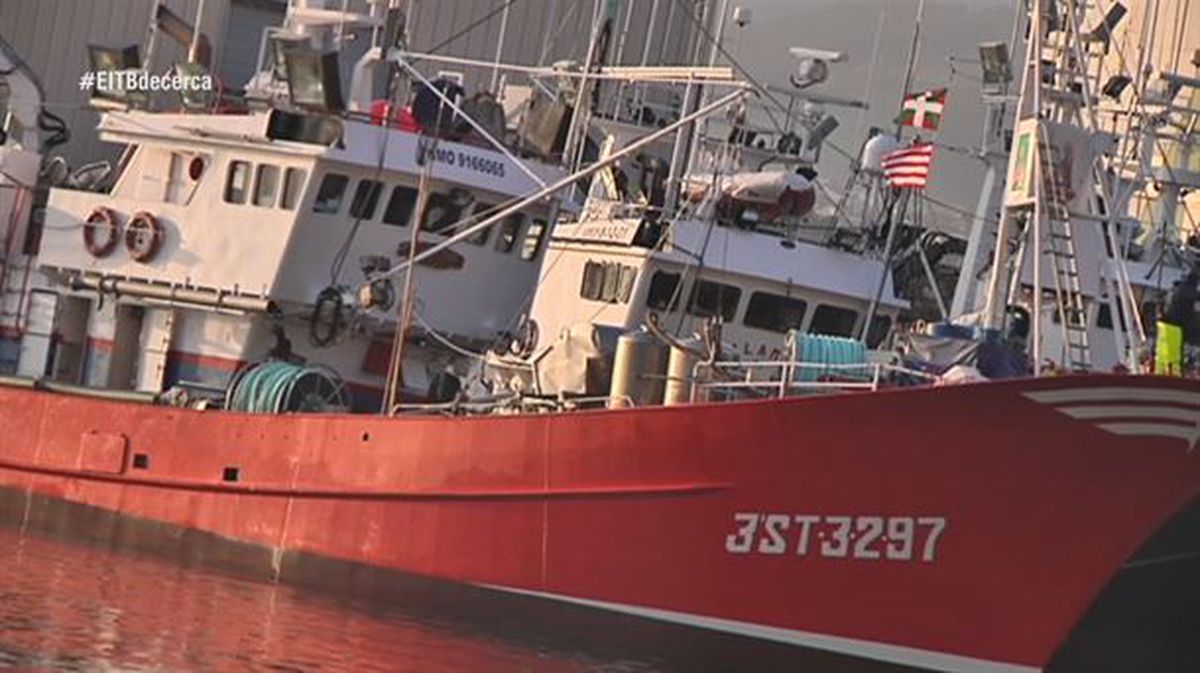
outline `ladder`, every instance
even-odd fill
[[[1063,338],[1063,365],[1073,371],[1088,371],[1092,365],[1089,338],[1088,309],[1081,286],[1074,239],[1070,232],[1071,224],[1069,218],[1050,217],[1045,222],[1048,230],[1046,254],[1052,258],[1054,271],[1056,306]]]
[[[1081,286],[1077,253],[1067,195],[1071,187],[1067,177],[1055,172],[1056,159],[1053,147],[1043,138],[1039,138],[1039,191],[1041,195],[1043,223],[1046,229],[1044,254],[1050,257],[1052,263],[1057,316],[1062,333],[1062,365],[1070,371],[1088,371],[1091,367],[1091,353],[1089,338],[1088,306]]]

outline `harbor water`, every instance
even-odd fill
[[[454,672],[537,673],[649,673],[662,670],[649,661],[635,661],[508,639],[454,621],[407,611],[401,606],[380,606],[266,581],[256,581],[155,557],[123,553],[0,527],[0,670],[93,672],[173,671],[380,672],[444,673]]]

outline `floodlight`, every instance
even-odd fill
[[[136,44],[120,48],[114,48],[89,44],[87,47],[91,71],[95,73],[106,72],[134,71],[141,68],[139,49]],[[109,78],[104,89],[99,87],[100,79],[95,77],[90,94],[92,98],[111,100],[129,104],[138,92],[130,92],[119,86],[122,82],[116,78]]]
[[[990,42],[979,44],[979,52],[983,73],[983,84],[988,85],[1001,85],[1011,81],[1012,75],[1009,54],[1007,45],[1002,42]]]
[[[326,112],[338,113],[344,110],[344,104],[342,96],[337,52],[324,52],[292,45],[282,51],[290,99],[294,105]]]
[[[806,145],[811,149],[820,146],[824,141],[841,123],[832,115],[826,115],[810,129],[808,136]]]
[[[1119,99],[1127,87],[1132,83],[1132,79],[1128,75],[1122,74],[1115,74],[1108,79],[1102,88],[1102,94],[1110,98]]]
[[[1084,39],[1088,41],[1107,43],[1111,39],[1113,31],[1127,13],[1127,8],[1119,2],[1114,2],[1101,23],[1088,33]]]

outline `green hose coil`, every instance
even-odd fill
[[[251,413],[328,412],[343,412],[349,410],[351,403],[348,390],[336,372],[326,367],[301,365],[279,360],[272,360],[251,364],[240,370],[231,380],[226,393],[226,409]]]

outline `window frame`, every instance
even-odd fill
[[[381,222],[386,225],[400,227],[406,227],[411,224],[416,207],[416,203],[419,193],[419,189],[403,184],[398,184],[393,186],[392,190],[387,201],[384,205],[381,215]],[[393,210],[393,205],[401,194],[406,195],[408,198],[403,222],[392,221],[389,217]]]
[[[495,251],[507,254],[510,253],[515,249],[517,242],[521,240],[521,234],[525,228],[526,217],[524,213],[518,211],[504,218],[499,224],[498,229],[498,233],[495,244]],[[512,240],[505,241],[510,235]]]
[[[871,323],[867,329],[864,340],[868,349],[875,349],[885,342],[891,331],[893,324],[892,316],[884,314],[877,314],[872,317]],[[880,323],[884,325],[882,331],[879,331],[877,327]]]
[[[371,178],[360,178],[355,186],[355,190],[351,196],[348,212],[349,216],[359,220],[372,221],[378,209],[379,202],[383,192],[384,185],[382,181]]]
[[[761,290],[751,290],[746,309],[741,322],[747,327],[780,334],[786,334],[790,331],[801,329],[808,314],[808,301],[802,298],[776,294]],[[767,309],[761,307],[756,311],[756,304],[767,300],[773,304],[770,310],[773,320],[765,320],[759,321],[758,315]],[[788,311],[796,311],[796,304],[800,304],[798,311],[799,316],[794,325],[784,327],[785,321],[779,319]]]
[[[742,293],[742,289],[737,286],[706,279],[697,279],[692,285],[686,310],[689,315],[702,318],[716,317],[719,315],[724,322],[729,323],[736,319]],[[717,308],[719,313],[709,313],[701,307],[696,306],[701,294],[711,286],[716,286]],[[725,299],[728,290],[732,290],[732,305],[727,305],[728,303]]]
[[[235,205],[245,205],[251,193],[253,184],[253,163],[245,160],[233,159],[228,163],[223,194],[223,202]],[[240,189],[240,198],[236,199],[232,198],[234,175],[239,168],[244,168],[244,183]]]
[[[524,261],[532,262],[537,260],[540,255],[549,227],[545,218],[531,217],[525,231],[525,235],[521,238],[522,244],[519,257]]]
[[[580,298],[591,301],[602,301],[601,296],[603,292],[603,265],[599,262],[594,261],[590,259],[586,261],[581,274],[579,293]]]
[[[496,209],[499,205],[477,201],[472,211],[471,217],[474,222],[469,226],[473,226],[485,218],[484,213]],[[467,242],[480,247],[486,246],[495,224],[488,226],[473,234],[466,239]]]
[[[314,198],[312,208],[313,213],[324,215],[336,215],[340,213],[345,202],[346,192],[349,186],[350,180],[349,176],[332,171],[327,171],[323,175]],[[336,201],[332,206],[323,206],[322,194],[331,180],[335,184],[340,181],[340,187],[337,188]]]
[[[278,204],[281,209],[288,210],[296,210],[303,199],[305,186],[308,174],[307,168],[302,167],[289,166],[284,168],[282,185],[279,194]],[[299,176],[297,181],[296,176]]]
[[[421,231],[435,234],[452,235],[454,231],[449,231],[453,225],[464,219],[464,214],[474,201],[459,206],[454,203],[455,195],[451,192],[435,192],[429,195],[422,214]],[[431,215],[440,210],[437,223],[441,226],[434,227],[434,223],[430,221]]]
[[[807,331],[810,333],[832,336],[853,337],[860,315],[858,311],[841,306],[832,304],[818,303],[812,314]],[[818,315],[822,313],[822,309],[829,311],[836,311],[844,314],[848,313],[853,315],[853,320],[845,333],[830,331],[818,331],[815,326],[818,319]]]
[[[652,274],[648,283],[645,303],[648,309],[659,311],[672,312],[677,311],[680,295],[679,288],[682,281],[682,274],[661,269],[657,269]],[[658,295],[655,291],[661,287],[666,290],[667,298],[664,303],[657,300]]]
[[[258,163],[254,170],[254,179],[249,201],[252,206],[263,208],[273,208],[278,203],[282,177],[282,171],[278,165],[269,163]],[[270,193],[265,200],[260,198],[264,174],[273,173],[273,181]]]

